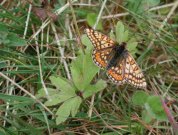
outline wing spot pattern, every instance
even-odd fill
[[[127,53],[125,52],[122,57],[122,61],[120,58],[117,62],[118,62],[116,66],[110,68],[107,72],[108,77],[113,83],[122,84],[126,83],[126,82],[136,87],[143,88],[145,88],[147,84],[146,83],[144,76],[141,70],[137,64],[132,56],[127,52]],[[108,63],[108,57],[112,55],[109,54],[112,52],[113,45],[114,47],[116,44],[115,42],[108,37],[98,32],[91,29],[86,29],[85,31],[87,35],[94,47],[93,53],[92,56],[94,63],[101,68],[106,68],[106,67]]]

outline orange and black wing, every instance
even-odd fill
[[[127,82],[135,87],[140,88],[146,88],[146,84],[147,85],[143,74],[141,70],[134,59],[129,52],[126,52],[121,58],[118,62],[118,63],[115,67],[111,67],[107,72],[107,74],[108,76],[111,81],[118,84],[122,84]]]
[[[123,58],[119,60],[117,65],[112,67],[109,69],[108,68],[107,75],[108,77],[112,82],[120,85],[125,83],[126,82],[125,77],[125,62],[126,62],[124,58],[122,57]]]
[[[94,49],[98,50],[96,51],[102,50],[108,48],[112,48],[115,44],[115,42],[107,36],[99,32],[95,31],[92,29],[85,29],[85,32],[92,43],[94,47]]]
[[[106,67],[108,63],[108,57],[111,51],[111,48],[106,49],[101,51],[97,51],[96,49],[93,50],[92,57],[95,64],[101,68],[106,68]]]
[[[132,85],[136,87],[142,88],[146,88],[147,84],[141,69],[140,69],[138,65],[134,59],[131,55],[131,54],[128,53],[126,56],[126,60],[125,71],[125,75],[124,75],[126,82],[127,82]]]
[[[92,43],[94,47],[94,49],[92,55],[93,60],[95,64],[101,68],[105,68],[107,66],[108,62],[108,57],[112,50],[112,48],[115,44],[115,42],[105,35],[99,32],[95,31],[92,29],[85,29],[85,31],[88,37]]]

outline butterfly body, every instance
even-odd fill
[[[119,60],[120,62],[120,58],[121,60],[123,56],[126,55],[127,51],[125,47],[126,47],[126,43],[122,42],[124,43],[119,44],[121,45],[118,44],[114,46],[113,47],[111,53],[109,54],[110,56],[111,57],[107,57],[111,59],[108,59],[108,63],[106,69],[107,70],[108,70],[112,67],[116,66],[118,62]]]
[[[92,55],[93,60],[96,65],[101,68],[106,69],[108,78],[114,83],[121,85],[121,84],[128,83],[136,87],[142,88],[146,88],[146,84],[147,85],[143,74],[141,70],[134,59],[131,55],[126,48],[126,43],[122,42],[124,43],[119,44],[114,41],[105,35],[96,31],[95,31],[92,29],[86,29],[85,31],[88,37],[92,43],[94,47]]]

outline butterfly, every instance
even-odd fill
[[[127,83],[128,83],[138,88],[146,88],[147,83],[146,82],[143,74],[141,69],[140,69],[138,65],[132,56],[126,48],[126,44],[127,43],[123,42],[120,44],[114,41],[105,35],[92,29],[87,29],[89,28],[85,29],[85,32],[90,40],[94,47],[92,54],[92,57],[95,64],[101,68],[107,70],[107,75],[110,80],[114,83],[121,85]]]

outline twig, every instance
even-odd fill
[[[96,29],[96,27],[98,24],[102,14],[104,8],[106,4],[107,0],[104,0],[103,4],[102,5],[99,13],[97,17],[97,19],[94,26],[93,25],[93,29]]]
[[[50,100],[50,96],[49,96],[49,93],[47,89],[43,79],[42,66],[41,66],[41,59],[40,58],[39,46],[38,46],[38,43],[35,36],[36,51],[37,51],[38,63],[39,64],[40,79],[43,87],[43,86],[47,99]],[[43,43],[43,34],[42,34],[42,43]],[[33,28],[33,31],[34,31],[34,28]],[[42,33],[43,33],[43,32]]]
[[[2,7],[3,3],[4,5],[7,0],[4,0],[0,3]]]
[[[157,34],[159,36],[160,35],[160,31],[163,29],[167,22],[170,17],[171,17],[178,5],[178,0],[177,1],[173,3],[173,7],[171,9],[169,13],[162,23]],[[148,46],[148,49],[152,47],[153,44],[155,39],[152,39],[152,40]]]
[[[106,127],[107,128],[115,132],[119,135],[121,135],[121,133],[120,133],[116,130],[114,129],[112,125],[108,124],[101,116],[97,111],[95,108],[93,109],[96,115],[101,119],[103,123]],[[122,129],[120,128],[120,130],[124,130]]]
[[[36,33],[32,35],[29,41],[32,41],[30,40],[34,39],[34,37],[36,37],[41,31],[43,29],[51,22],[51,19],[47,18],[49,19],[47,19],[43,22],[41,26]],[[54,14],[58,15],[62,13],[65,9],[69,7],[69,2],[64,5],[64,6],[54,12],[56,13]],[[78,0],[73,0],[72,3],[77,1]]]
[[[88,117],[91,118],[93,110],[93,106],[95,97],[95,93],[91,98],[90,105],[88,113]]]
[[[73,7],[71,3],[71,0],[69,0],[69,4],[72,14],[74,24],[77,35],[77,39],[79,40],[77,40],[79,45],[81,48],[83,53],[85,54],[84,46],[85,45],[81,44],[81,40],[80,37],[81,37],[79,29],[77,23],[75,13]]]
[[[64,58],[64,52],[62,48],[61,47],[61,46],[57,32],[55,27],[53,23],[51,23],[51,26],[53,31],[55,35],[56,40],[58,47],[61,57],[61,61],[63,62],[65,70],[66,70],[67,75],[68,79],[72,79],[71,78],[69,71],[68,66]]]
[[[129,13],[127,12],[123,13],[115,14],[114,15],[102,16],[101,19],[107,19],[116,18],[129,15]],[[160,6],[154,7],[148,10],[149,11],[153,11],[165,8],[170,7],[171,7],[176,3],[171,3],[169,4],[168,4]],[[81,19],[77,22],[82,22],[86,21],[86,19]]]
[[[65,25],[66,24],[65,26],[69,34],[69,39],[73,39],[73,37],[71,29],[69,22],[70,22],[69,15],[67,13],[66,18],[65,23],[66,21]],[[74,44],[72,42],[71,45],[73,57],[75,57],[75,51]],[[67,41],[67,40],[66,39],[66,41]]]
[[[27,33],[29,21],[30,16],[32,8],[32,6],[33,5],[29,4],[29,8],[27,18],[25,24],[25,28],[23,38],[25,39]]]

